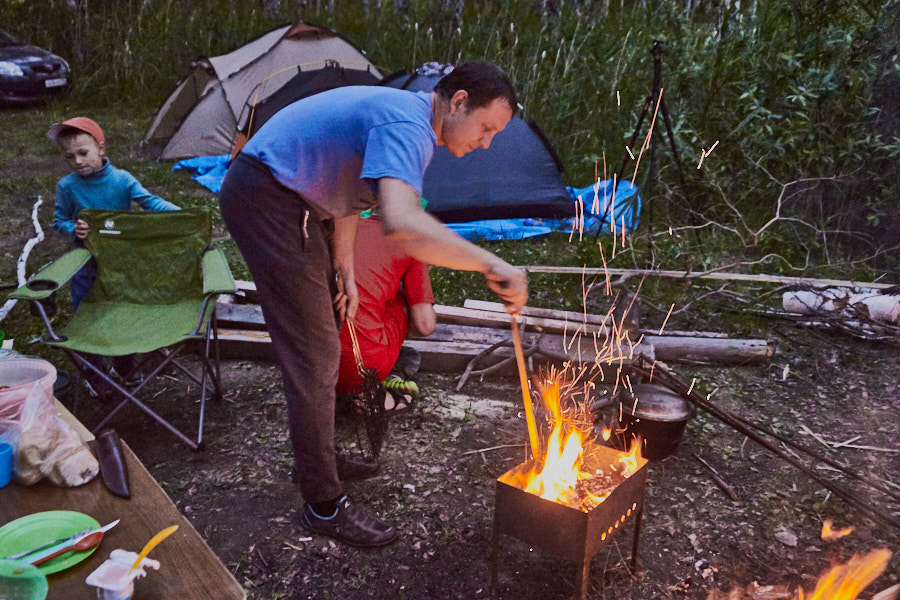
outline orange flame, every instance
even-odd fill
[[[635,437],[632,442],[630,451],[626,454],[620,457],[618,461],[625,467],[621,472],[623,477],[628,478],[638,470],[641,457],[640,451],[641,443],[641,437]]]
[[[541,452],[530,471],[522,474],[516,485],[523,490],[543,498],[587,511],[605,500],[612,491],[610,476],[617,478],[628,478],[647,462],[640,455],[640,439],[636,440],[629,452],[621,454],[615,464],[603,465],[595,458],[591,447],[598,443],[593,439],[593,427],[589,418],[585,419],[585,411],[574,403],[568,408],[563,409],[561,388],[565,387],[567,395],[570,387],[561,383],[562,374],[554,371],[539,384],[552,429]],[[609,439],[611,432],[607,429],[600,434],[604,440]],[[588,481],[597,478],[594,482]]]
[[[855,527],[851,526],[837,530],[833,530],[833,521],[830,519],[826,519],[823,523],[821,535],[822,541],[831,542],[846,536],[855,531]]]
[[[544,403],[552,418],[553,426],[544,455],[543,465],[536,465],[524,490],[549,500],[558,500],[564,503],[570,494],[574,493],[574,488],[578,480],[579,469],[583,456],[583,437],[579,430],[566,423],[560,403],[560,381],[556,378],[546,380],[542,390]]]
[[[845,564],[835,566],[819,578],[816,588],[807,600],[854,600],[860,592],[879,576],[885,569],[891,556],[887,548],[871,551],[868,555],[862,556],[856,554]],[[806,600],[802,588],[798,592],[800,600]]]

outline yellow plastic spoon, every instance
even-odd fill
[[[150,552],[154,548],[167,537],[179,529],[177,525],[173,525],[159,532],[145,544],[138,557],[129,570],[130,571],[135,569],[139,566],[141,562]]]

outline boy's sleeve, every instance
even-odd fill
[[[71,238],[75,239],[75,227],[76,209],[72,196],[60,181],[57,185],[56,199],[54,212],[53,227],[61,233]]]
[[[143,186],[133,175],[127,173],[129,180],[129,193],[131,200],[136,201],[144,211],[159,211],[180,210],[180,207],[157,196],[152,194],[147,190]]]
[[[428,265],[416,260],[412,260],[403,278],[403,293],[408,307],[420,303],[427,303],[434,304],[434,299],[432,287],[429,274]]]

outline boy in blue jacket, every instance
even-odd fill
[[[52,125],[47,132],[47,137],[57,142],[62,156],[73,172],[58,181],[53,226],[58,231],[71,238],[76,247],[81,247],[89,232],[89,225],[78,217],[82,209],[94,209],[131,210],[133,200],[144,210],[179,210],[177,206],[150,193],[128,172],[114,167],[106,156],[105,137],[103,131],[95,121],[85,117],[77,117]],[[70,291],[73,305],[76,310],[96,279],[96,263],[92,260],[76,273],[70,281]],[[119,374],[127,375],[135,368],[132,355],[114,359],[114,368]],[[109,386],[88,370],[84,370],[90,391],[109,391]],[[90,357],[95,365],[103,363],[101,357]],[[138,383],[140,374],[134,373],[138,380],[126,381],[126,385]]]

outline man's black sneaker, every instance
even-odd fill
[[[380,465],[376,458],[347,454],[339,451],[336,455],[337,470],[339,479],[346,481],[362,480],[367,479],[373,476],[378,472]],[[299,477],[295,465],[292,469],[291,477],[294,483],[299,483]]]
[[[347,496],[343,496],[338,502],[338,506],[334,514],[328,517],[323,517],[316,514],[308,503],[304,506],[301,518],[302,525],[309,531],[325,535],[352,546],[363,548],[374,548],[389,545],[397,539],[397,533],[394,527],[379,519],[366,513],[351,503]]]

